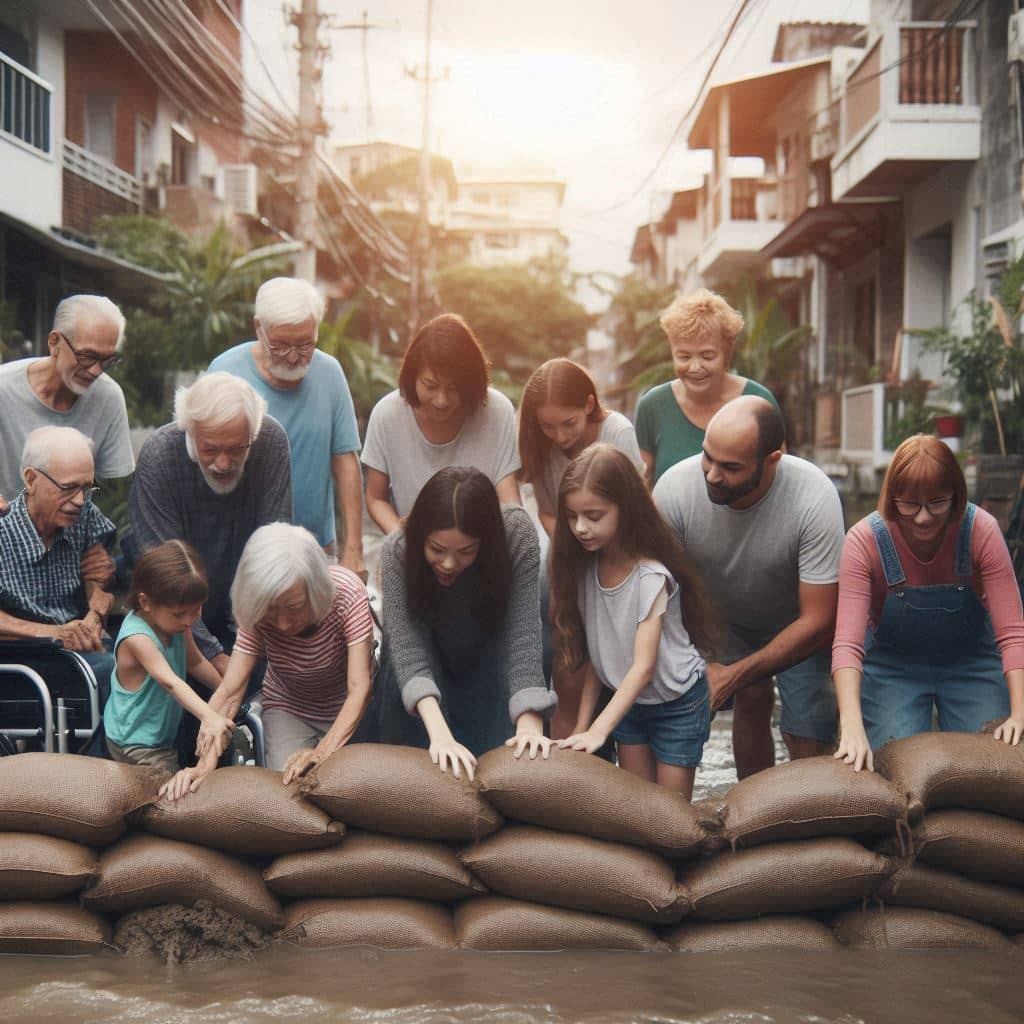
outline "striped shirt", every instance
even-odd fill
[[[85,611],[80,564],[84,552],[98,543],[108,543],[115,533],[114,524],[101,513],[91,501],[85,504],[77,522],[72,526],[58,530],[52,545],[47,549],[32,522],[23,490],[10,504],[7,514],[0,518],[0,609],[17,618],[48,624],[63,624],[81,617]]]
[[[234,649],[249,655],[267,659],[267,669],[263,687],[263,709],[281,710],[298,717],[315,721],[330,722],[336,717],[347,696],[347,660],[349,647],[369,639],[372,634],[372,622],[366,589],[356,574],[340,566],[331,566],[329,571],[335,585],[335,597],[325,618],[308,633],[291,637],[270,626],[258,625],[253,631],[239,629]]]

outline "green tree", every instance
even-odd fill
[[[659,316],[672,300],[675,288],[652,285],[635,273],[622,277],[612,277],[612,288],[605,287],[600,278],[591,278],[591,283],[610,297],[604,319],[615,342],[624,379],[629,381],[629,387],[638,396],[654,385],[670,380],[675,376],[667,340],[659,322]]]

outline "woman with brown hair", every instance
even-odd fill
[[[1024,731],[1024,616],[1009,554],[995,518],[968,501],[964,476],[953,452],[935,436],[915,435],[898,446],[883,481],[877,510],[850,529],[843,548],[832,669],[840,715],[840,745],[835,755],[854,767],[873,769],[872,751],[890,740],[930,730],[934,705],[941,731],[977,731],[987,720],[1002,719],[994,738],[1016,745]]]

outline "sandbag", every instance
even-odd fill
[[[888,907],[883,910],[878,908],[849,910],[838,915],[833,922],[838,939],[845,945],[853,947],[865,947],[878,950],[895,949],[953,949],[968,948],[1009,950],[1011,946],[1006,937],[993,928],[961,916],[937,911],[903,907]]]
[[[500,897],[485,896],[458,904],[453,913],[457,940],[460,947],[480,950],[503,951],[548,951],[570,949],[607,949],[641,951],[657,951],[667,949],[648,925],[581,911],[558,908]]]
[[[659,855],[632,846],[553,831],[532,826],[508,826],[497,833],[460,853],[461,861],[494,893],[538,903],[655,923],[679,922],[689,906],[676,884],[673,867]]]
[[[832,837],[768,844],[745,850],[720,853],[700,863],[687,867],[679,879],[690,901],[694,919],[737,920],[767,914],[783,914],[834,908],[872,895],[896,867],[893,861],[846,838]]]
[[[515,758],[513,750],[503,747],[487,752],[479,761],[476,775],[483,795],[505,816],[522,822],[664,852],[671,857],[683,857],[695,854],[707,837],[697,813],[682,795],[625,771],[594,756],[580,752],[553,749],[548,759]]]
[[[135,822],[149,832],[234,853],[253,855],[274,855],[335,845],[344,837],[344,826],[334,821],[321,809],[302,797],[294,783],[286,788],[282,783],[282,773],[261,767],[233,766],[219,769],[206,778],[197,791],[175,801],[160,800],[135,815]]]
[[[157,770],[78,755],[37,752],[30,752],[4,758],[0,779],[0,830],[45,834],[96,847],[103,847],[117,840],[124,832],[126,815],[154,799],[158,788],[167,776]]]
[[[784,949],[814,952],[836,950],[840,946],[830,927],[815,919],[789,915],[772,915],[750,920],[715,922],[687,921],[670,930],[663,938],[674,951],[691,953],[712,952],[745,952],[776,949]]]
[[[874,756],[875,769],[908,794],[912,821],[917,819],[920,811],[950,807],[982,810],[1024,820],[1024,744],[1013,747],[993,739],[989,734],[947,733],[924,733],[894,741],[882,747]]]
[[[444,907],[418,900],[392,898],[370,899],[321,899],[302,901],[288,907],[280,938],[306,948],[326,948],[352,946],[367,946],[388,949],[435,948],[454,948],[455,940],[450,912]]]
[[[982,881],[1011,886],[1024,886],[1024,823],[1013,819],[976,811],[947,810],[928,814],[913,830],[913,842],[917,861]]]
[[[234,857],[196,845],[144,834],[131,834],[100,857],[96,882],[82,893],[82,903],[89,908],[109,913],[121,913],[162,904],[194,905],[198,900],[204,900],[266,931],[277,927],[280,922],[280,904],[267,888],[258,869]]]
[[[1024,890],[980,881],[917,862],[906,869],[898,872],[883,886],[880,895],[886,905],[912,907],[946,912],[969,918],[1005,931],[1016,931],[1024,929]]]
[[[54,899],[75,893],[85,886],[97,872],[97,854],[88,847],[64,839],[25,833],[7,833],[0,836],[0,900],[39,900]]]
[[[18,901],[0,904],[0,954],[81,955],[99,952],[110,940],[110,930],[106,921],[98,915],[70,902]]]
[[[721,799],[718,814],[722,822],[722,834],[734,848],[792,839],[827,836],[866,836],[892,833],[907,821],[907,801],[900,788],[875,773],[855,771],[830,755],[796,760],[753,775],[737,783]]]
[[[319,897],[398,897],[446,902],[480,894],[486,889],[464,866],[451,848],[441,843],[368,833],[350,832],[341,845],[325,850],[287,854],[277,858],[263,873],[269,888],[280,897],[295,899]]]
[[[428,751],[408,747],[380,744],[352,744],[342,748],[313,769],[301,782],[302,793],[338,821],[370,831],[443,841],[474,841],[495,832],[502,824],[502,818],[481,796],[476,785],[463,775],[457,779],[451,772],[443,773],[431,761]]]

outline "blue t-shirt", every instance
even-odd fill
[[[169,692],[147,674],[139,688],[133,691],[124,689],[120,684],[116,665],[110,677],[111,692],[104,708],[103,720],[107,737],[120,746],[173,747],[184,709]],[[152,640],[175,674],[184,680],[186,671],[186,659],[184,633],[172,635],[169,645],[164,645],[148,623],[134,612],[130,612],[123,621],[115,643],[115,656],[120,643],[133,635],[143,635]]]
[[[289,440],[292,478],[293,522],[310,530],[322,546],[336,539],[334,482],[331,470],[332,455],[358,451],[360,446],[356,417],[348,384],[338,360],[316,349],[307,375],[293,388],[278,388],[267,383],[257,369],[253,354],[254,342],[245,342],[221,353],[209,365],[209,372],[224,371],[246,380],[267,400],[269,414],[282,425]]]

